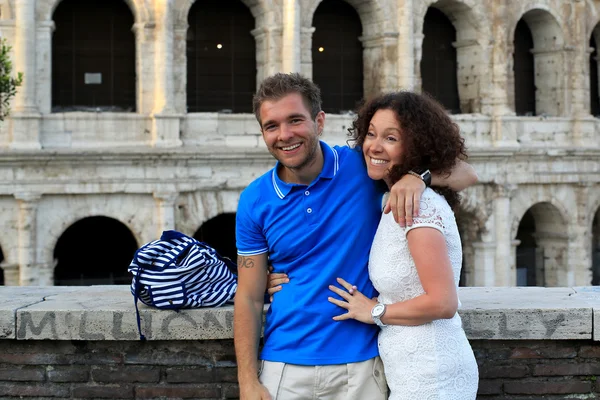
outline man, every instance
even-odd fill
[[[250,184],[241,196],[238,208],[236,228],[239,273],[234,312],[234,334],[241,399],[387,399],[387,387],[377,347],[377,327],[352,321],[334,322],[331,318],[340,311],[328,301],[328,286],[341,276],[368,296],[377,295],[368,278],[367,264],[370,246],[381,215],[382,187],[367,176],[361,152],[345,147],[331,147],[319,140],[325,121],[318,86],[297,74],[277,74],[264,80],[254,99],[254,111],[268,149],[278,162],[273,169]],[[396,184],[391,193],[391,203],[395,213],[411,222],[413,201],[417,204],[425,185],[421,179],[411,175]],[[286,273],[291,280],[271,305],[266,318],[260,377],[257,361],[268,263],[278,272]],[[467,164],[461,162],[446,181],[434,175],[432,183],[460,190],[474,182],[477,178]]]

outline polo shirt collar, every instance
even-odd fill
[[[324,160],[323,168],[321,172],[314,181],[323,178],[332,179],[337,173],[339,169],[339,155],[336,149],[331,147],[321,140],[320,145],[323,152]],[[285,198],[296,184],[285,182],[279,178],[277,171],[280,165],[279,160],[272,172],[272,182],[276,195],[281,199]]]

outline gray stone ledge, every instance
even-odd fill
[[[135,310],[128,286],[93,286],[89,287],[0,287],[0,339],[35,340],[138,340],[138,334]],[[600,287],[552,288],[481,288],[461,288],[459,293],[462,305],[460,312],[469,339],[509,340],[533,340],[592,339],[600,341]],[[142,330],[148,340],[181,340],[226,339],[233,338],[233,306],[214,308],[174,311],[152,309],[140,303],[139,307],[142,321]]]

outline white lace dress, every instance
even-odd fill
[[[387,381],[391,391],[389,400],[442,400],[475,399],[478,385],[478,371],[476,361],[469,343],[462,328],[460,316],[456,313],[452,319],[438,320],[419,326],[388,325],[382,328],[379,335],[379,352],[384,364]],[[411,299],[424,293],[413,259],[409,251],[406,235],[409,230],[421,227],[431,227],[439,230],[444,234],[454,275],[454,282],[458,286],[462,260],[461,243],[453,212],[444,198],[430,189],[426,189],[422,196],[419,215],[410,229],[402,228],[395,222],[391,213],[382,215],[370,253],[369,268],[370,279],[380,294],[379,299],[383,304],[390,304]]]

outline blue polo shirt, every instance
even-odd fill
[[[378,183],[368,177],[361,152],[347,147],[331,147],[321,141],[324,158],[324,166],[319,176],[309,185],[292,184],[282,181],[277,174],[277,166],[250,184],[241,194],[236,219],[237,248],[240,255],[252,255],[267,253],[274,271],[288,274],[290,281],[276,294],[267,314],[264,332],[264,345],[260,357],[265,360],[303,365],[318,365],[339,364],[364,361],[378,355],[377,342],[378,327],[350,320],[340,322],[332,320],[333,316],[342,314],[346,311],[328,302],[328,296],[336,296],[327,289],[330,284],[337,285],[336,278],[341,277],[355,285],[368,297],[374,297],[376,293],[369,279],[367,266],[370,248],[381,214],[382,191]]]

